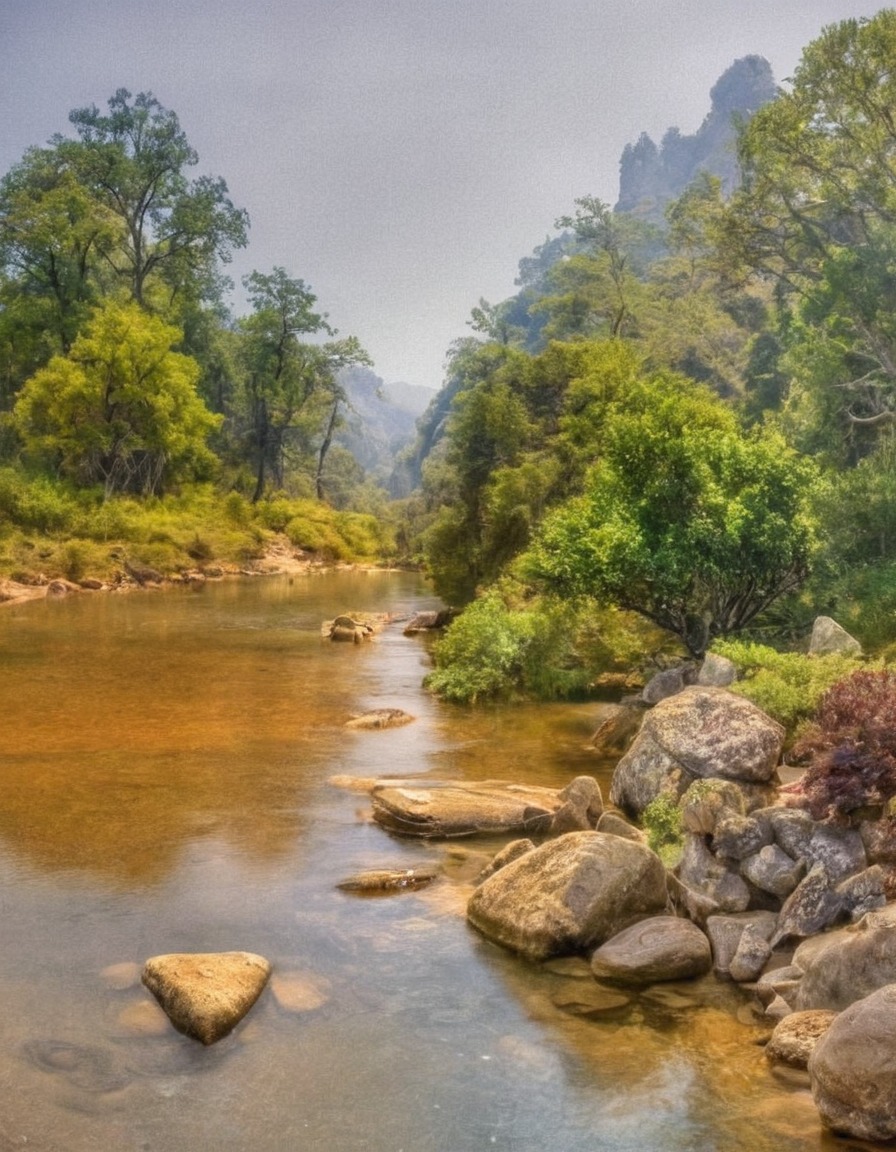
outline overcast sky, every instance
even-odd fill
[[[439,387],[450,341],[469,332],[465,321],[481,296],[495,303],[513,293],[518,260],[555,231],[553,222],[585,194],[616,202],[620,151],[646,130],[658,141],[670,125],[692,134],[709,109],[709,88],[730,63],[750,53],[767,57],[779,82],[791,73],[804,46],[832,21],[875,13],[883,5],[852,0],[0,0],[0,170],[5,171],[31,146],[69,129],[70,108],[105,103],[117,88],[151,92],[178,116],[200,159],[196,172],[225,177],[233,202],[251,214],[250,243],[230,267],[233,277],[279,265],[308,282],[339,332],[360,337],[382,378]]]

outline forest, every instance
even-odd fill
[[[466,701],[522,692],[549,699],[593,693],[602,675],[716,649],[749,666],[800,646],[817,614],[833,615],[881,662],[896,654],[896,10],[829,26],[807,46],[787,88],[776,89],[765,61],[751,56],[733,66],[712,90],[712,110],[694,138],[671,129],[658,148],[646,135],[622,154],[620,200],[615,208],[589,193],[558,209],[557,231],[520,262],[516,295],[472,308],[469,334],[449,349],[445,382],[386,476],[352,456],[345,433],[354,405],[352,381],[375,379],[366,350],[333,327],[308,284],[280,266],[244,277],[245,315],[232,314],[226,270],[231,253],[247,244],[249,221],[219,177],[189,177],[198,160],[175,116],[148,93],[115,92],[107,107],[71,111],[72,134],[31,149],[0,181],[0,573],[18,579],[113,577],[124,555],[168,574],[195,565],[256,558],[278,532],[297,548],[326,559],[422,565],[442,600],[460,613],[437,648],[430,687],[449,699]]]

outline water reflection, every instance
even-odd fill
[[[426,648],[394,627],[361,647],[321,642],[320,622],[342,611],[402,612],[432,603],[414,575],[346,573],[318,579],[245,581],[186,591],[22,605],[0,611],[0,889],[5,927],[0,936],[0,992],[4,1005],[0,1149],[26,1146],[49,1152],[210,1149],[225,1152],[337,1149],[341,1152],[464,1152],[468,1149],[665,1152],[669,1150],[819,1152],[847,1146],[823,1135],[803,1085],[778,1081],[769,1071],[736,991],[710,982],[636,994],[621,1003],[603,1000],[581,961],[535,968],[486,943],[465,923],[464,904],[481,867],[501,843],[428,844],[396,840],[371,823],[365,796],[328,785],[329,777],[424,776],[513,779],[551,785],[597,767],[584,748],[595,721],[590,707],[463,710],[441,707],[420,691]],[[207,1050],[172,1031],[134,978],[145,958],[159,952],[233,950],[256,951],[271,959],[277,979],[233,1035]],[[362,900],[335,887],[345,876],[368,868],[433,866],[441,872],[431,887],[385,899]],[[375,707],[400,707],[418,717],[409,727],[378,732],[346,732],[348,716]]]

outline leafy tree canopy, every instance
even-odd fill
[[[637,383],[606,416],[600,458],[589,475],[585,493],[569,501],[548,517],[528,557],[529,572],[564,594],[590,596],[634,611],[678,635],[691,652],[700,656],[714,638],[741,629],[778,597],[799,586],[807,574],[814,534],[807,504],[814,470],[774,433],[740,434],[733,413],[707,392],[682,378],[661,374]]]
[[[63,473],[85,484],[103,484],[107,493],[124,491],[154,494],[183,479],[210,474],[215,460],[206,446],[206,438],[218,422],[198,397],[196,386],[199,370],[194,360],[171,350],[182,338],[179,330],[146,313],[140,306],[109,301],[99,307],[66,356],[55,356],[24,385],[13,411],[13,420],[28,453],[55,464]]]

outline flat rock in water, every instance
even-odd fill
[[[508,832],[547,832],[554,813],[563,803],[557,790],[496,782],[474,783],[446,783],[408,787],[385,785],[372,789],[373,818],[382,826],[400,834],[418,837],[439,838]]]
[[[245,951],[203,954],[166,954],[146,960],[142,974],[142,982],[156,998],[176,1029],[209,1046],[229,1033],[251,1008],[264,988],[271,974],[271,965],[265,958]]]
[[[376,869],[357,873],[339,882],[336,886],[342,890],[365,894],[377,894],[410,891],[426,886],[434,880],[439,873],[436,867],[407,869]]]
[[[373,710],[352,718],[344,726],[351,729],[374,730],[399,727],[412,723],[416,718],[400,709],[394,708],[386,708]]]

